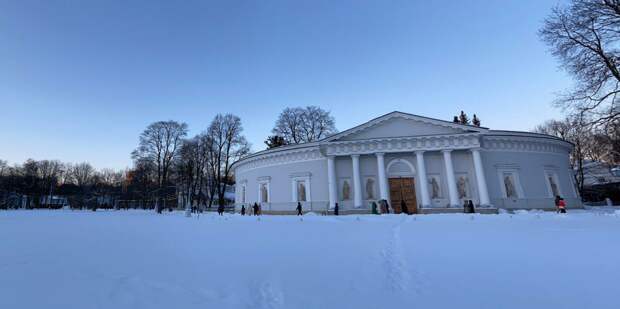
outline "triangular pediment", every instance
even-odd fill
[[[397,137],[417,136],[440,135],[479,132],[488,130],[487,128],[477,127],[466,125],[404,113],[400,112],[392,112],[351,129],[341,132],[326,139],[326,141],[340,141],[363,140]]]

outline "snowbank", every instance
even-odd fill
[[[130,211],[75,212],[60,211],[18,211],[0,212],[0,308],[308,308],[618,308],[620,268],[620,217],[575,210],[566,215],[539,213],[484,215],[453,214],[414,216],[304,216],[302,220],[294,216],[273,216],[253,217],[205,215],[186,219],[181,212],[158,215],[148,212]]]

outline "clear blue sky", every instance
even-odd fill
[[[136,146],[139,134],[150,122],[170,119],[188,122],[192,135],[204,130],[215,114],[231,112],[242,117],[246,135],[255,150],[261,150],[280,111],[285,107],[317,105],[330,111],[336,119],[338,130],[343,130],[385,113],[395,110],[448,120],[461,109],[479,115],[484,125],[496,129],[528,130],[546,119],[560,117],[562,113],[551,104],[557,93],[570,86],[570,81],[535,33],[557,1],[379,1],[259,1],[60,1],[0,0],[0,158],[16,164],[28,158],[70,161],[87,161],[98,167],[124,168],[131,165],[130,153]]]

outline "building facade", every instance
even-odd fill
[[[259,203],[264,212],[282,213],[294,211],[298,202],[302,203],[304,210],[321,211],[334,208],[337,202],[340,210],[369,210],[372,203],[382,199],[389,201],[392,208],[397,211],[404,202],[410,212],[419,213],[445,210],[459,211],[465,201],[472,200],[478,209],[554,209],[554,196],[561,195],[570,207],[581,207],[569,161],[572,144],[549,135],[521,132],[491,130],[487,128],[466,125],[399,112],[393,112],[316,142],[280,147],[251,154],[233,165],[236,183],[235,206]]]

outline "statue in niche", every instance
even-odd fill
[[[349,184],[347,180],[346,180],[343,182],[342,191],[343,200],[349,200],[350,198],[350,188]]]
[[[517,196],[513,180],[512,175],[508,174],[506,174],[504,178],[504,182],[507,198],[516,198]]]
[[[460,199],[464,199],[468,197],[467,191],[468,193],[467,182],[468,182],[466,176],[460,176],[457,182],[457,187],[459,198]]]
[[[366,196],[368,200],[371,200],[375,198],[374,195],[374,179],[370,178],[368,178],[366,182],[366,187],[365,185],[366,192]]]
[[[432,199],[436,199],[439,198],[439,185],[436,177],[431,177],[429,183],[430,181],[431,193],[431,197]]]
[[[261,183],[261,202],[268,202],[268,194],[267,185],[263,183],[262,185]]]
[[[306,201],[306,195],[305,184],[303,181],[299,181],[301,182],[298,182],[297,187],[298,201]]]

